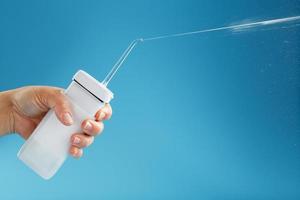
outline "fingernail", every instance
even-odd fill
[[[85,130],[90,131],[92,130],[92,124],[89,122],[87,122],[84,127]]]
[[[69,114],[71,113],[64,113],[63,116],[63,120],[65,123],[70,125],[73,124],[73,120],[71,115]]]
[[[104,112],[100,112],[100,117],[99,115],[100,120],[104,119],[104,118],[106,114]]]
[[[73,141],[74,144],[79,144],[80,142],[80,138],[79,137],[75,137]]]

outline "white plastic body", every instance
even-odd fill
[[[82,132],[81,127],[82,121],[87,118],[94,118],[95,113],[113,98],[113,94],[103,85],[86,73],[82,71],[78,71],[75,75],[72,82],[66,90],[65,93],[71,103],[72,111],[72,115],[74,122],[72,126],[66,126],[61,123],[56,116],[53,110],[51,109],[42,120],[27,141],[23,145],[18,153],[18,158],[39,175],[45,179],[50,179],[58,170],[61,167],[68,155],[68,151],[70,146],[70,138],[72,134]]]

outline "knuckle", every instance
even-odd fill
[[[72,152],[72,155],[77,158],[80,158],[81,157],[83,153],[82,149],[78,148],[75,147]]]
[[[94,141],[94,137],[92,136],[90,137],[89,138],[89,139],[87,143],[87,146],[91,145]]]
[[[82,141],[80,145],[82,147],[87,147],[89,143],[87,140],[88,139],[83,138],[85,139],[82,139]]]
[[[113,110],[112,112],[112,106],[111,108],[110,104],[108,104],[108,107],[110,115],[112,115]]]
[[[98,123],[93,125],[93,130],[91,134],[92,135],[97,136],[95,135],[99,135],[102,131],[104,127],[103,123],[101,122],[96,122]]]
[[[97,131],[99,135],[104,129],[104,123],[100,122],[99,125],[98,131]]]
[[[83,150],[82,149],[78,149],[76,155],[76,157],[80,158],[83,154]]]
[[[106,104],[104,111],[105,113],[110,114],[112,113],[112,109],[110,105],[111,104]]]
[[[90,145],[92,143],[92,139],[90,138],[85,138],[81,141],[84,141],[82,143],[82,147],[86,147]]]

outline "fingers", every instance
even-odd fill
[[[94,139],[94,136],[98,135],[103,131],[104,127],[104,126],[103,122],[98,122],[93,120],[87,119],[82,124],[82,128],[84,132],[85,133],[77,133],[72,135],[71,140],[71,146],[69,151],[72,156],[76,158],[80,158],[82,156],[83,152],[82,148],[88,147],[89,146],[93,143]]]
[[[59,120],[65,125],[69,125],[73,124],[73,120],[71,112],[71,107],[67,99],[67,98],[61,91],[57,91],[52,97],[52,98],[50,97],[48,101],[52,101],[54,105],[54,110]]]
[[[103,131],[104,127],[103,120],[106,120],[110,118],[112,114],[112,110],[111,105],[107,104],[95,114],[95,120],[89,119],[84,120],[81,125],[81,127],[84,133],[77,134],[73,134],[71,138],[71,146],[69,151],[72,156],[76,158],[80,158],[83,154],[83,148],[87,147],[92,144],[94,140],[94,136],[98,135]]]
[[[49,108],[53,108],[57,117],[64,125],[69,125],[73,124],[73,120],[72,116],[71,107],[69,102],[67,98],[63,93],[62,89],[50,87],[40,87],[36,89],[36,94],[38,98],[39,103],[43,104],[43,106],[46,106],[49,110]]]
[[[87,147],[92,144],[94,140],[94,136],[90,136],[85,134],[73,134],[71,138],[71,143],[74,147],[75,146],[79,148],[82,148]]]
[[[83,150],[81,149],[87,147],[93,143],[95,137],[84,134],[73,134],[71,138],[71,146],[69,150],[69,153],[75,158],[80,158],[83,154]]]
[[[105,104],[105,106],[98,111],[95,115],[95,119],[98,121],[107,120],[111,118],[112,113],[112,109],[110,105],[111,104]]]
[[[81,126],[85,134],[86,133],[87,135],[94,136],[95,136],[99,134],[103,131],[104,127],[103,121],[102,123],[100,120],[100,122],[88,119],[84,121],[83,122]]]
[[[71,146],[69,150],[69,153],[75,158],[80,158],[83,154],[83,150],[75,146]]]

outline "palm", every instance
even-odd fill
[[[15,127],[15,131],[19,133],[23,138],[27,139],[32,133],[36,127],[40,122],[45,114],[41,112],[39,116],[27,116],[23,114],[18,114],[20,113],[15,114],[15,121],[14,123]]]
[[[14,131],[20,134],[23,138],[27,139],[31,134],[42,119],[48,110],[48,108],[47,107],[43,105],[43,103],[37,96],[35,91],[29,87],[21,91],[19,95],[18,95],[13,103],[14,111]]]
[[[40,122],[42,119],[42,117],[32,117],[32,118],[25,116],[21,116],[21,117],[17,123],[16,124],[16,130],[19,130],[19,134],[26,139],[29,137]]]

